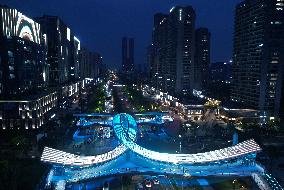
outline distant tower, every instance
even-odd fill
[[[133,72],[134,70],[134,39],[132,38],[123,37],[122,40],[122,71],[128,73]]]
[[[149,59],[150,57],[150,74],[151,82],[152,86],[158,89],[162,89],[162,90],[167,92],[165,75],[166,75],[168,69],[166,65],[167,54],[167,50],[168,26],[168,15],[160,13],[158,13],[154,15],[154,24],[152,34],[152,44],[150,47],[149,52],[151,53]]]
[[[194,88],[198,90],[202,90],[206,89],[209,78],[209,74],[210,56],[210,39],[211,35],[207,28],[200,28],[195,31],[195,52],[194,73]]]
[[[168,91],[173,91],[177,94],[191,94],[193,88],[194,76],[194,55],[195,43],[194,39],[195,31],[195,19],[196,17],[194,9],[190,6],[182,7],[178,6],[171,9],[168,19],[168,28],[167,50],[168,52],[166,64],[166,74],[167,87]]]

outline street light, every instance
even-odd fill
[[[183,136],[179,135],[179,153],[181,153],[181,137]]]

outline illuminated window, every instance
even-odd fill
[[[70,30],[67,26],[67,40],[70,41]]]
[[[182,18],[182,9],[180,9],[179,12],[179,19],[181,22]]]
[[[9,77],[9,79],[14,79],[15,77],[15,75],[14,74],[10,74]]]

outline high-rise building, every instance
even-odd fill
[[[168,27],[168,15],[160,13],[158,13],[154,15],[154,24],[152,34],[152,44],[149,49],[148,54],[150,69],[150,77],[152,85],[153,86],[158,89],[165,90],[166,90],[165,85],[166,64],[167,52]]]
[[[102,57],[99,53],[93,52],[90,51],[85,48],[81,48],[83,49],[80,52],[80,77],[83,78],[91,78],[96,79],[99,77],[102,64]]]
[[[69,70],[68,75],[68,80],[72,82],[74,82],[78,80],[80,76],[79,59],[79,53],[81,46],[80,48],[80,43],[79,39],[75,36],[71,35],[71,60],[68,66]]]
[[[79,79],[79,59],[80,41],[74,36],[72,32],[62,20],[57,16],[44,15],[35,19],[41,24],[43,32],[48,35],[47,36],[48,49],[47,56],[47,61],[50,66],[50,74],[49,86],[57,86],[65,83],[71,81],[75,81]]]
[[[123,37],[122,40],[122,71],[128,73],[130,73],[134,71],[134,39],[132,38]]]
[[[195,12],[191,6],[182,7],[178,6],[171,9],[169,15],[159,13],[154,16],[154,23],[152,39],[152,48],[148,54],[150,69],[150,77],[153,86],[164,91],[179,95],[190,94],[194,88],[194,70],[195,34]]]
[[[195,31],[195,12],[191,6],[182,7],[178,6],[172,8],[169,15],[167,19],[168,26],[167,37],[167,53],[165,66],[163,70],[164,72],[164,79],[165,83],[166,91],[173,92],[178,95],[187,94],[191,93],[194,87],[194,55],[195,43],[194,39]]]
[[[48,81],[48,66],[46,63],[46,35],[42,35],[41,25],[34,21],[15,9],[10,8],[6,6],[0,6],[0,45],[0,96],[5,99],[13,96],[15,97],[24,93],[30,93],[31,91],[35,91],[46,86]]]
[[[198,28],[195,32],[195,51],[194,72],[194,88],[198,90],[203,90],[207,88],[209,77],[210,56],[210,41],[211,35],[207,28]]]
[[[93,72],[92,75],[94,78],[98,78],[101,74],[103,65],[102,64],[102,58],[101,54],[100,54],[96,52],[92,52],[92,59],[94,60],[92,65],[93,69],[92,68]]]
[[[236,6],[234,41],[233,59],[232,78],[233,87],[232,89],[231,100],[259,110],[264,114],[272,116],[279,116],[280,103],[281,97],[281,90],[283,87],[283,80],[284,54],[283,50],[284,40],[284,32],[283,28],[284,20],[283,14],[284,4],[284,0],[245,0]]]

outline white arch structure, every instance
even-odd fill
[[[228,160],[254,153],[261,151],[260,147],[255,141],[251,139],[230,147],[226,148],[202,153],[192,154],[176,154],[162,153],[146,149],[147,148],[142,147],[135,143],[136,136],[136,132],[137,124],[135,120],[131,115],[127,114],[118,114],[113,117],[112,125],[115,133],[121,144],[112,150],[106,153],[98,155],[92,156],[81,156],[50,148],[45,146],[43,153],[41,157],[41,161],[59,165],[78,166],[89,166],[104,163],[115,159],[124,153],[128,149],[144,157],[155,161],[168,163],[175,164],[190,164],[190,165],[222,161],[223,160]]]

